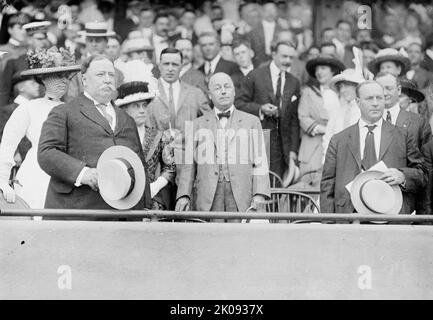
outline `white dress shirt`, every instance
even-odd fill
[[[214,109],[214,110],[217,120],[223,129],[224,128],[225,128],[228,122],[229,118],[224,117],[220,119],[219,120],[218,114],[228,112],[226,111],[230,111],[230,116],[232,116],[234,109],[234,105],[231,106],[231,107],[224,111],[220,111],[219,109],[215,108]]]
[[[180,81],[178,80],[172,83],[173,93],[173,101],[176,114],[179,108],[178,101],[179,103],[180,89]],[[169,102],[169,91],[170,83],[166,82],[161,76],[160,80],[167,98],[167,102]]]
[[[379,158],[380,149],[382,124],[383,124],[383,119],[378,120],[376,123],[370,124],[367,123],[361,118],[358,123],[359,128],[360,132],[360,151],[361,159],[363,158],[365,145],[365,141],[368,131],[367,125],[376,125],[376,126],[373,131],[375,147],[376,157]]]
[[[13,102],[19,105],[20,105],[29,101],[30,100],[21,95],[18,95],[14,100]]]
[[[205,74],[213,74],[215,71],[216,67],[218,63],[221,58],[221,56],[219,53],[214,59],[210,61],[206,61],[205,64]],[[210,67],[210,71],[209,69]]]
[[[283,95],[283,91],[285,83],[285,72],[280,70],[276,65],[274,61],[273,60],[270,64],[270,70],[272,82],[273,90],[276,96],[278,78],[281,73],[281,98]]]
[[[112,103],[108,103],[106,109],[107,113],[111,116],[113,120],[111,126],[113,132],[116,125],[116,116],[114,108],[111,104]],[[84,167],[79,174],[74,185],[77,187],[79,187],[82,185],[81,182],[85,172],[90,168],[88,167]],[[104,114],[102,112],[96,105],[101,104],[93,98],[89,93],[85,92],[84,91],[84,95],[94,103],[95,107],[101,115],[105,118]]]
[[[264,31],[265,49],[266,54],[269,55],[271,54],[271,44],[273,39],[276,26],[276,22],[274,21],[270,22],[265,20],[262,20],[262,23]]]
[[[426,50],[426,55],[428,55],[433,61],[433,50],[429,49]]]
[[[394,126],[396,123],[396,121],[398,116],[401,109],[398,101],[394,106],[388,109],[385,108],[383,115],[383,119],[386,120],[387,115],[388,111],[390,111],[391,117],[391,122]]]

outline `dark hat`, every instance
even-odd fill
[[[156,96],[154,92],[150,92],[147,82],[137,81],[125,83],[118,88],[118,96],[115,102],[116,106],[120,107],[133,102],[148,100],[152,99]]]
[[[16,85],[18,83],[28,80],[32,79],[34,78],[30,75],[23,75],[22,76],[21,71],[17,71],[12,77],[12,87]]]
[[[392,61],[401,66],[401,75],[405,75],[410,68],[410,60],[405,56],[395,49],[391,48],[387,48],[379,51],[375,57],[368,65],[368,69],[375,75],[379,72],[381,63],[388,61]]]
[[[310,76],[314,78],[316,78],[315,74],[315,70],[317,66],[322,65],[330,66],[335,72],[335,74],[339,74],[341,72],[345,69],[345,66],[341,61],[334,57],[329,55],[322,55],[318,57],[310,60],[306,63],[306,69]]]
[[[423,93],[418,90],[418,87],[415,81],[405,78],[401,78],[400,80],[402,88],[402,92],[418,103],[424,101],[425,97]]]

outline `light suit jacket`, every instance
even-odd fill
[[[194,158],[190,163],[185,164],[180,176],[177,194],[177,199],[183,196],[191,196],[194,183],[196,188],[196,209],[200,211],[210,211],[217,188],[219,173],[219,167],[218,154],[221,150],[226,156],[230,177],[230,181],[235,201],[240,212],[246,211],[249,206],[254,195],[260,194],[270,198],[270,184],[268,167],[262,129],[258,117],[235,109],[227,123],[225,129],[233,129],[232,134],[227,134],[228,140],[227,153],[219,147],[216,141],[218,124],[215,113],[211,112],[193,121],[194,135],[187,136],[187,146],[191,146],[187,151],[193,152]]]

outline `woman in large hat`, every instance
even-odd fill
[[[347,69],[332,78],[329,85],[331,89],[337,93],[340,102],[334,109],[330,111],[329,117],[322,143],[324,152],[323,157],[323,163],[328,145],[332,136],[337,133],[356,123],[359,119],[361,115],[360,110],[356,102],[356,89],[357,85],[365,81],[361,73],[361,70]]]
[[[37,160],[37,149],[42,126],[52,108],[62,103],[61,98],[66,93],[71,75],[79,71],[81,66],[75,64],[74,58],[67,50],[54,48],[46,50],[30,50],[27,55],[29,69],[22,72],[22,76],[33,76],[45,86],[45,97],[31,100],[18,106],[14,111],[5,126],[0,147],[0,187],[7,202],[15,202],[17,194],[33,209],[39,209],[44,208],[45,197],[50,177],[39,167]],[[23,137],[27,137],[32,142],[32,147],[29,151],[18,172],[12,188],[9,182],[10,172],[14,164],[14,156],[16,148]]]
[[[317,185],[320,181],[320,174],[322,166],[322,157],[323,153],[322,138],[325,133],[330,111],[336,107],[339,103],[338,96],[329,86],[332,77],[345,69],[344,64],[340,61],[332,56],[319,56],[319,57],[308,61],[306,65],[306,69],[310,75],[310,79],[302,93],[298,109],[298,116],[301,128],[301,142],[298,159],[300,166],[301,183],[309,185]]]
[[[171,188],[176,174],[176,166],[174,161],[173,144],[173,139],[169,132],[165,132],[157,129],[152,117],[151,117],[147,106],[156,95],[155,91],[147,82],[139,81],[133,81],[121,85],[118,89],[118,98],[114,103],[119,107],[123,109],[135,120],[143,149],[148,172],[151,189],[151,194],[153,201],[152,208],[156,210],[163,210],[172,209],[173,203]]]

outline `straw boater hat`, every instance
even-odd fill
[[[137,81],[125,83],[118,88],[118,97],[116,101],[115,100],[115,105],[119,107],[126,105],[130,103],[141,101],[148,100],[155,98],[156,94],[149,89],[147,82]]]
[[[334,76],[331,80],[329,85],[332,90],[337,91],[338,91],[336,85],[340,82],[350,82],[355,84],[353,85],[357,85],[365,81],[365,80],[361,74],[354,69],[347,69],[345,70],[339,74]]]
[[[48,32],[48,28],[51,24],[51,22],[47,21],[36,21],[32,22],[25,24],[22,26],[23,30],[25,30],[28,35],[32,35],[36,33],[42,33],[46,34]]]
[[[147,51],[153,51],[154,49],[148,40],[144,38],[134,38],[130,39],[126,39],[123,44],[122,47],[122,53],[126,54],[134,52]]]
[[[417,83],[415,81],[404,78],[401,78],[400,80],[402,88],[402,92],[412,99],[416,102],[418,103],[424,101],[425,97],[425,95],[421,92],[418,89]]]
[[[375,57],[368,65],[368,69],[375,75],[379,72],[381,63],[388,61],[392,61],[401,66],[402,72],[401,70],[401,75],[405,75],[410,68],[410,60],[405,56],[401,53],[395,49],[391,48],[386,48],[381,50],[377,53]]]
[[[108,24],[105,22],[89,22],[85,24],[85,29],[76,33],[79,35],[83,35],[86,37],[105,37],[114,36],[116,32],[110,31],[108,31]]]
[[[402,207],[403,201],[402,193],[400,187],[397,185],[391,186],[387,183],[379,179],[383,174],[383,172],[371,170],[360,173],[354,180],[352,185],[350,194],[352,203],[357,212],[363,214],[399,214]]]
[[[27,54],[27,58],[29,69],[21,72],[21,76],[37,76],[54,73],[66,73],[77,72],[81,70],[81,66],[76,64],[74,56],[67,50],[63,48],[57,49],[57,47],[53,47],[47,50],[43,49],[29,50]]]
[[[316,67],[320,65],[324,65],[329,66],[334,70],[334,74],[338,74],[344,70],[345,68],[344,64],[341,61],[334,57],[329,55],[322,55],[318,57],[310,60],[306,63],[306,69],[310,76],[314,78],[316,78],[315,71]]]
[[[146,177],[143,163],[137,154],[129,148],[124,146],[112,146],[103,152],[98,161],[97,166],[98,182],[99,192],[106,203],[115,209],[126,210],[132,208],[137,205],[144,193],[146,181]]]

